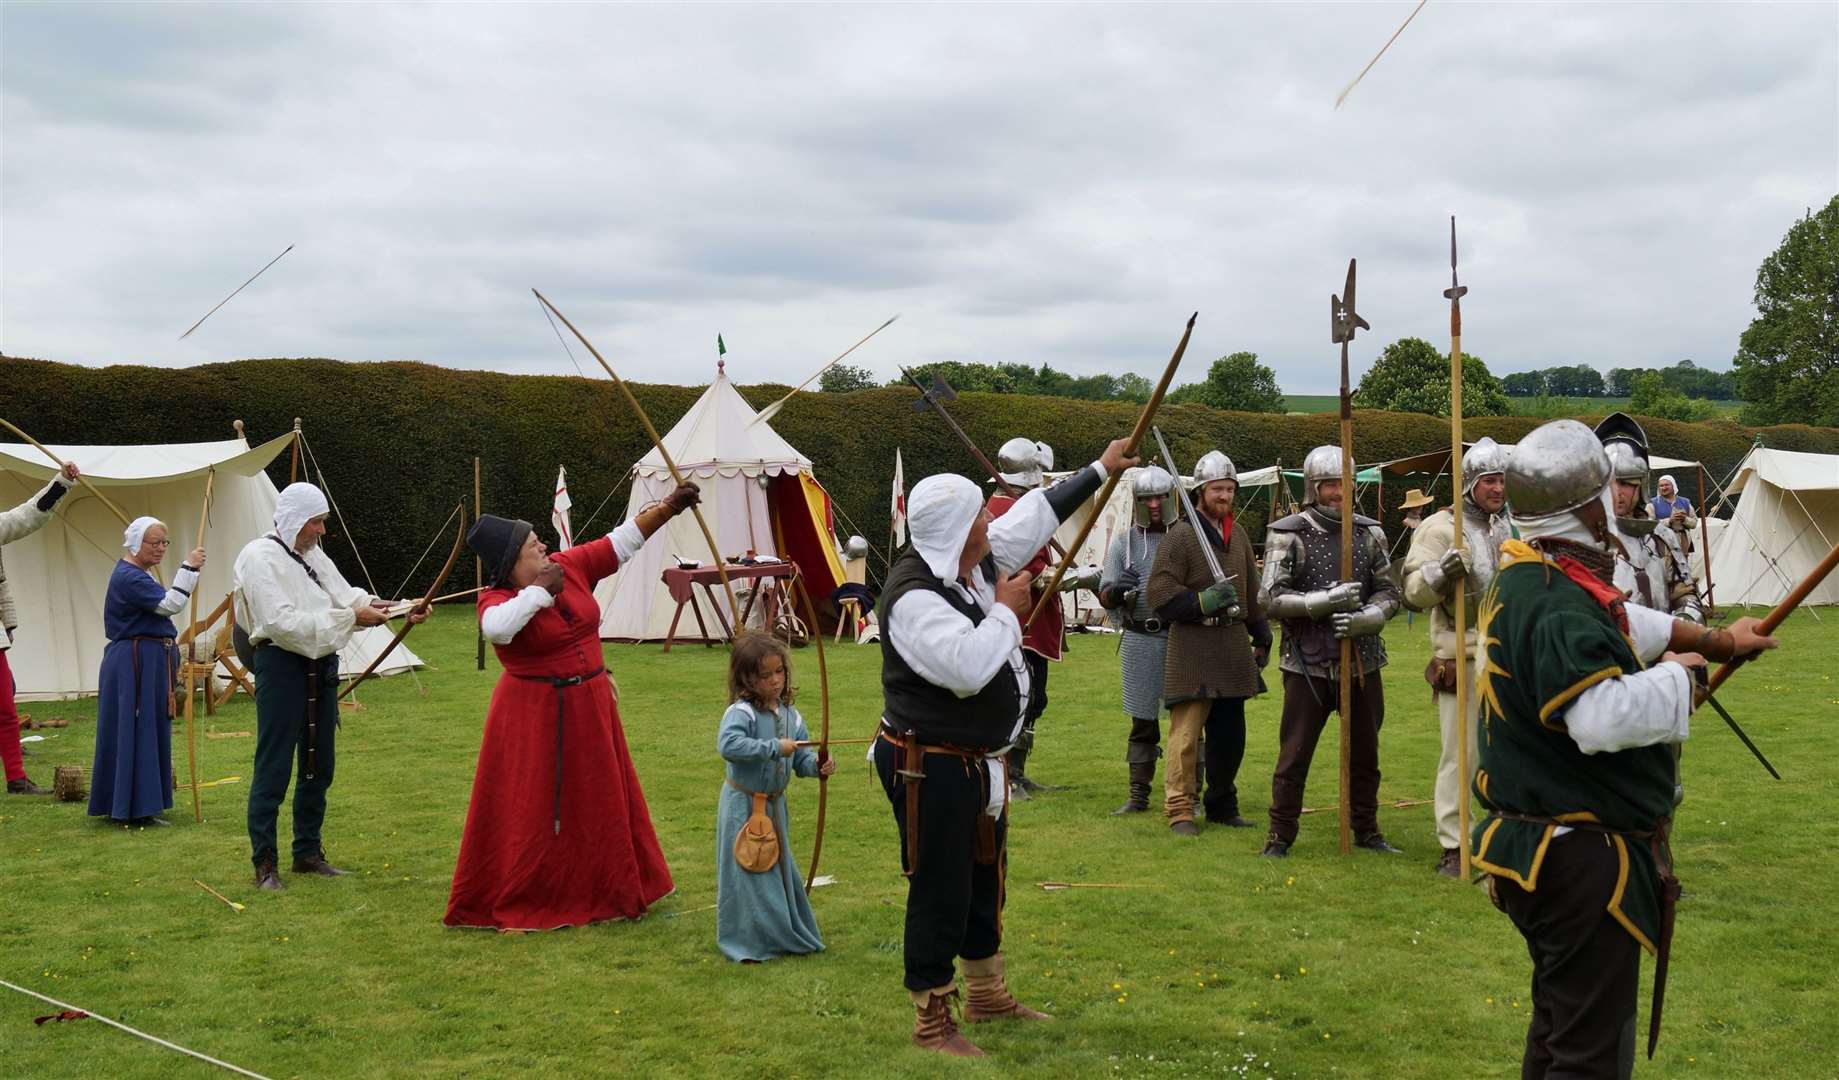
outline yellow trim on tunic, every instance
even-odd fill
[[[1620,666],[1611,665],[1584,677],[1545,703],[1540,710],[1539,719],[1541,724],[1551,730],[1566,731],[1563,725],[1549,722],[1550,715],[1592,686],[1607,679],[1619,677],[1625,674]]]

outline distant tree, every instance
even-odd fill
[[[1668,386],[1659,372],[1647,371],[1634,376],[1628,411],[1637,414],[1682,421],[1696,421],[1708,419],[1716,414],[1716,408],[1703,400],[1689,398]]]
[[[1632,391],[1632,382],[1634,378],[1642,369],[1621,368],[1612,368],[1605,379],[1605,392],[1608,397],[1629,397]]]
[[[872,388],[876,385],[872,375],[867,368],[843,363],[838,363],[824,372],[819,380],[819,387],[822,391],[839,393]]]
[[[1509,373],[1501,378],[1503,392],[1510,397],[1533,397],[1545,393],[1545,373],[1541,370]]]
[[[910,370],[923,385],[930,385],[933,375],[941,375],[956,391],[971,392],[1017,393],[1014,377],[1007,370],[987,364],[952,361],[937,361],[932,363],[920,365]],[[912,385],[904,378],[889,381],[888,385]]]
[[[1558,396],[1587,397],[1603,396],[1605,392],[1605,382],[1600,372],[1588,365],[1576,364],[1545,369],[1547,393]]]
[[[1821,425],[1839,425],[1839,196],[1835,196],[1819,213],[1809,213],[1791,226],[1779,247],[1764,260],[1757,274],[1754,299],[1758,314],[1742,335],[1734,363],[1739,394],[1749,404],[1744,419],[1754,423],[1802,422]]]
[[[1146,402],[1153,392],[1154,384],[1145,376],[1135,373],[1126,373],[1117,377],[1117,388],[1116,397],[1120,400],[1139,402]]]
[[[1173,403],[1195,402],[1224,410],[1254,412],[1284,412],[1283,394],[1273,370],[1259,361],[1256,353],[1242,351],[1227,355],[1213,362],[1204,380],[1178,388],[1170,395]]]
[[[1357,407],[1448,416],[1450,409],[1450,357],[1422,339],[1404,338],[1389,344],[1359,382]],[[1480,359],[1465,353],[1463,357],[1463,411],[1465,416],[1508,415],[1511,410],[1500,381],[1493,376]]]

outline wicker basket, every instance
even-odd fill
[[[88,791],[86,771],[83,767],[76,765],[65,764],[55,766],[53,777],[53,790],[56,800],[70,802],[80,801],[87,797]]]

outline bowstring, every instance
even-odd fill
[[[575,535],[579,537],[586,536],[590,526],[614,495],[631,479],[634,474],[629,472],[607,495],[581,525],[575,529]]]
[[[399,587],[392,596],[399,599],[431,551],[444,536],[446,525],[452,521],[458,508],[450,513],[441,526],[434,535]]]

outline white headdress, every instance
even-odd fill
[[[314,485],[304,482],[289,484],[280,494],[276,502],[275,517],[276,531],[281,540],[292,548],[300,532],[307,522],[330,511],[326,496]]]

